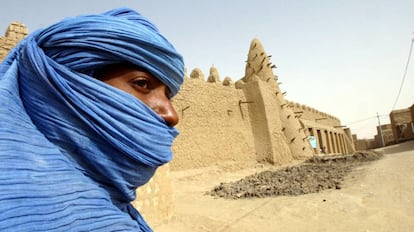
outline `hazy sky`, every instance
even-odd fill
[[[376,134],[377,119],[375,114],[381,115],[381,123],[389,123],[389,114],[394,106],[402,81],[409,54],[411,42],[414,37],[414,0],[330,0],[298,1],[264,0],[260,1],[226,0],[193,1],[187,0],[162,1],[158,0],[144,1],[137,0],[125,1],[106,0],[24,1],[20,0],[2,1],[0,11],[0,35],[3,36],[8,24],[13,21],[21,21],[32,31],[49,25],[65,17],[82,14],[103,12],[116,7],[126,6],[134,9],[153,21],[184,57],[188,73],[198,66],[207,77],[210,67],[214,65],[218,69],[221,79],[229,75],[235,81],[244,76],[245,64],[250,43],[253,38],[259,39],[277,67],[274,71],[282,83],[281,89],[287,92],[286,99],[310,106],[339,118],[343,125],[348,125],[359,138],[368,138]],[[414,104],[414,57],[410,62],[404,84],[395,109],[407,108]]]

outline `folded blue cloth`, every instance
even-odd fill
[[[88,15],[65,19],[45,29],[39,30],[31,34],[14,48],[0,66],[0,231],[152,231],[139,213],[129,203],[135,199],[135,191],[137,187],[146,183],[153,175],[157,167],[172,159],[171,145],[178,133],[176,129],[168,126],[161,117],[138,99],[127,93],[106,84],[92,77],[95,71],[110,64],[128,62],[143,68],[168,86],[172,95],[176,94],[183,81],[184,71],[183,59],[152,23],[131,9],[120,8],[102,14]]]

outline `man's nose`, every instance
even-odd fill
[[[172,127],[178,124],[179,120],[179,119],[178,115],[170,99],[164,94],[164,96],[162,96],[157,99],[157,103],[152,107],[155,112],[164,119],[167,124],[167,125]]]
[[[171,126],[172,127],[178,124],[179,120],[178,114],[177,113],[170,100],[168,98],[168,103],[167,103],[162,107],[163,109],[158,114],[166,121],[167,125]]]

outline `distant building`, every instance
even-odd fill
[[[390,119],[395,143],[403,142],[409,140],[414,139],[413,124],[412,110],[413,106],[410,107],[410,108],[395,110],[390,113]]]
[[[354,134],[352,135],[355,146],[355,150],[359,150],[359,151],[363,150],[367,150],[378,147],[377,141],[374,139],[358,139],[356,134]]]
[[[380,147],[387,146],[403,142],[414,139],[414,103],[411,107],[403,109],[393,110],[389,115],[391,124],[385,124],[377,127],[377,133],[373,139],[357,139],[356,135],[353,135],[353,139],[355,144],[355,150],[361,150],[374,149]]]

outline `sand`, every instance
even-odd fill
[[[172,172],[175,204],[175,213],[173,218],[160,224],[153,225],[154,231],[161,232],[180,231],[178,232],[211,231],[245,232],[252,231],[414,231],[414,141],[411,141],[377,150],[385,154],[381,159],[365,163],[356,167],[344,176],[339,188],[332,188],[317,192],[294,196],[277,196],[258,198],[247,198],[229,199],[205,194],[220,184],[239,180],[247,176],[267,170],[275,170],[273,166],[253,164],[224,164],[220,166],[176,172]],[[277,167],[282,169],[287,167]]]

